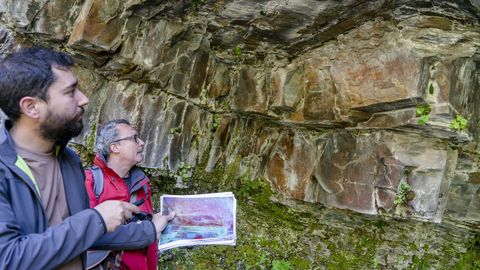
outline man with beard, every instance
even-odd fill
[[[0,107],[8,117],[0,132],[0,269],[83,269],[85,264],[85,251],[89,248],[117,250],[144,248],[156,241],[166,224],[173,216],[154,215],[151,221],[122,224],[141,210],[131,203],[115,200],[103,202],[90,210],[84,183],[84,174],[78,156],[65,145],[69,139],[80,134],[83,127],[82,120],[85,105],[90,101],[78,88],[77,79],[70,69],[74,63],[72,58],[63,53],[40,48],[29,48],[13,53],[0,63]]]

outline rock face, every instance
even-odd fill
[[[91,99],[87,114],[88,124],[84,136],[90,134],[95,126],[113,118],[127,118],[140,127],[140,135],[147,142],[143,166],[177,172],[182,162],[194,166],[207,156],[207,172],[218,166],[227,166],[240,157],[243,165],[237,175],[265,178],[283,197],[371,214],[401,216],[436,222],[446,218],[451,222],[476,227],[480,221],[480,169],[477,164],[480,135],[480,2],[473,0],[459,1],[357,1],[270,0],[266,1],[171,1],[115,0],[59,1],[4,0],[0,4],[0,20],[8,29],[0,30],[0,56],[19,45],[45,45],[70,52],[80,64],[76,68],[83,89]],[[468,129],[456,130],[449,126],[459,114],[468,120]],[[177,176],[177,186],[189,188],[190,183]],[[409,184],[409,194],[402,194],[401,183]]]

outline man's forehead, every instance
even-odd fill
[[[63,71],[70,71],[72,70],[68,67],[61,65],[53,63],[52,65],[51,63],[51,66],[52,70],[56,70],[55,69]]]
[[[118,130],[122,132],[128,133],[132,133],[132,134],[137,132],[135,128],[130,125],[123,123],[121,123],[117,125]]]
[[[52,71],[57,80],[60,79],[64,80],[68,80],[68,83],[76,83],[77,81],[77,79],[72,70],[66,67],[60,66],[53,66],[52,64]]]

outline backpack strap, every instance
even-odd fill
[[[143,189],[145,198],[149,200],[148,185],[148,179],[144,172],[137,167],[135,167],[131,169],[130,174],[130,182],[129,186],[130,198],[130,202],[132,203],[136,201],[138,197],[138,193]]]
[[[96,200],[98,201],[101,194],[102,194],[104,187],[104,179],[102,170],[98,167],[97,166],[93,166],[88,169],[89,170],[90,170],[92,174],[93,178],[94,186],[94,192]]]

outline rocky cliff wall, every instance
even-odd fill
[[[90,147],[96,126],[112,118],[124,117],[137,125],[146,144],[145,158],[142,165],[157,174],[170,176],[172,186],[178,193],[201,188],[199,175],[217,175],[218,179],[207,179],[209,188],[203,190],[241,189],[241,179],[259,179],[275,191],[271,198],[294,208],[304,203],[348,210],[389,218],[396,217],[451,224],[470,230],[478,230],[480,222],[480,169],[478,163],[480,84],[480,3],[476,1],[312,1],[305,0],[227,1],[58,0],[24,1],[4,0],[0,5],[0,18],[5,28],[0,35],[0,53],[7,53],[17,46],[42,45],[66,51],[73,55],[79,64],[75,69],[82,88],[92,100],[87,111],[87,129],[76,142]],[[226,177],[225,169],[237,181],[233,186]],[[220,169],[224,170],[224,175],[213,174]]]

